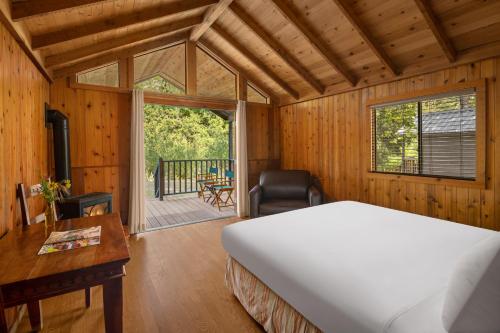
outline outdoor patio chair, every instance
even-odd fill
[[[203,200],[208,202],[212,196],[211,193],[210,186],[216,184],[218,181],[217,177],[218,177],[218,167],[210,167],[208,173],[204,174],[197,174],[196,178],[196,182],[198,185],[198,197],[203,199]],[[207,194],[204,193],[209,193]]]
[[[211,203],[214,207],[216,204],[220,212],[221,207],[227,207],[234,206],[234,202],[232,196],[234,189],[234,172],[230,170],[225,170],[225,179],[222,181],[215,184],[210,185],[209,187],[213,198]],[[224,194],[227,195],[225,199],[223,198]]]

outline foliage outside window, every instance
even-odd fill
[[[475,180],[476,174],[476,93],[472,91],[465,91],[458,93],[427,97],[372,107],[373,143],[372,151],[373,171],[380,172],[444,177]]]
[[[119,87],[119,76],[118,63],[116,62],[111,64],[110,64],[84,71],[77,74],[77,82],[83,84],[112,87]]]
[[[227,159],[229,151],[228,137],[229,135],[228,122],[209,110],[151,104],[145,104],[144,113],[145,152],[146,166],[146,172],[152,176],[160,157],[166,160],[218,159]]]
[[[248,102],[260,103],[267,104],[269,103],[269,98],[262,93],[251,85],[249,83],[247,86],[247,98]]]

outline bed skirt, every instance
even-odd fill
[[[240,302],[248,313],[269,333],[320,333],[321,331],[298,312],[233,258],[228,256],[226,267],[225,281],[226,285]]]

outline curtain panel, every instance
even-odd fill
[[[237,206],[237,215],[240,217],[247,217],[249,214],[249,203],[248,180],[248,169],[247,146],[247,142],[246,101],[238,101],[238,104],[236,114],[236,158]]]
[[[130,233],[134,234],[145,231],[145,191],[144,187],[145,171],[144,140],[144,94],[142,90],[133,90],[132,95],[131,133],[130,172],[130,183],[129,206],[129,215],[128,220]]]

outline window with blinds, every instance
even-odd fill
[[[468,90],[457,93],[435,96],[425,97],[372,107],[373,146],[372,151],[373,171],[379,172],[467,179],[474,180],[476,176],[476,94],[474,90]]]

